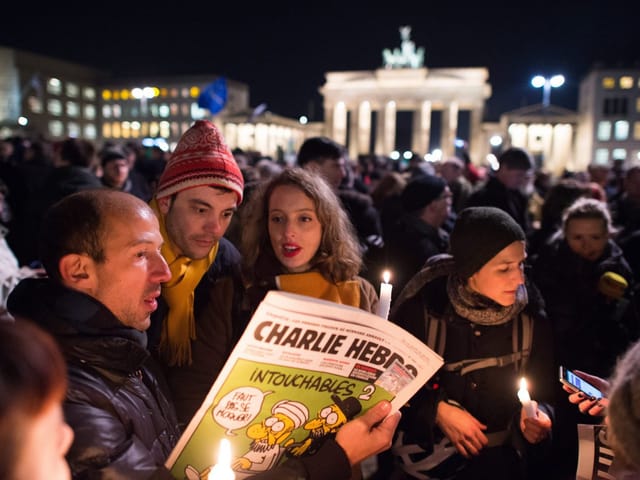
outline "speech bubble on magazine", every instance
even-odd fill
[[[243,428],[252,422],[262,409],[263,402],[265,397],[274,392],[270,391],[264,392],[254,387],[246,386],[237,388],[224,395],[218,403],[212,410],[212,416],[215,422],[225,428],[227,435],[238,435],[232,431]]]

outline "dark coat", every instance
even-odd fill
[[[44,183],[43,188],[39,196],[39,201],[41,212],[61,199],[76,192],[94,188],[100,188],[103,186],[100,180],[90,169],[73,165],[54,168],[48,176]]]
[[[48,208],[61,199],[71,194],[84,190],[103,187],[99,179],[90,169],[77,166],[64,166],[46,170],[47,176],[42,182],[39,189],[31,194],[24,206],[25,216],[20,219],[19,238],[20,244],[18,248],[21,264],[29,264],[38,259],[38,240],[40,236],[40,228],[42,220]]]
[[[610,241],[600,259],[594,262],[585,260],[573,252],[564,239],[559,238],[546,243],[532,259],[532,278],[541,291],[554,332],[554,354],[557,364],[572,369],[576,369],[605,378],[610,375],[617,358],[637,336],[638,320],[631,301],[625,306],[626,298],[621,301],[612,301],[598,291],[598,281],[604,272],[611,271],[621,275],[630,281],[631,273],[619,247]],[[558,384],[557,391],[555,438],[558,472],[575,474],[578,458],[578,441],[576,424],[600,423],[601,418],[581,414],[577,408],[566,400],[567,395]],[[624,314],[620,314],[620,308],[626,308]]]
[[[242,334],[248,319],[241,311],[243,287],[240,278],[240,254],[234,245],[223,237],[219,243],[219,247],[215,260],[196,288],[194,294],[194,310],[196,338],[191,341],[192,357],[192,364],[183,366],[163,366],[181,426],[185,427],[201,405],[236,343]],[[168,305],[160,296],[158,309],[152,315],[152,324],[149,330],[149,348],[156,357],[160,358],[157,351],[163,323],[168,311]]]
[[[632,339],[629,331],[638,329],[634,325],[625,323],[618,309],[624,307],[621,302],[610,299],[598,291],[598,280],[607,271],[615,272],[626,278],[632,288],[633,276],[620,248],[616,243],[610,240],[601,258],[594,262],[588,261],[573,252],[564,239],[558,238],[545,245],[532,260],[532,279],[540,290],[545,302],[546,310],[554,329],[556,358],[559,363],[569,368],[582,370],[605,378],[609,376],[618,356],[625,351]]]
[[[358,191],[352,188],[340,188],[337,193],[342,205],[348,216],[356,232],[363,254],[363,270],[359,273],[371,280],[367,275],[381,251],[384,244],[383,233],[380,214],[373,204],[373,201],[370,195]]]
[[[67,457],[74,479],[125,479],[172,478],[164,466],[164,462],[177,442],[180,434],[176,418],[162,375],[145,348],[146,334],[122,325],[104,305],[88,295],[56,284],[48,279],[25,279],[17,286],[9,297],[8,307],[13,316],[31,319],[54,336],[61,347],[68,364],[69,386],[63,406],[66,420],[74,430],[75,438]]]
[[[499,208],[508,213],[521,227],[527,235],[531,233],[532,229],[531,217],[528,208],[528,197],[518,190],[508,189],[495,176],[491,176],[485,184],[470,195],[464,205],[464,208],[476,206],[491,206]]]
[[[449,235],[442,229],[437,229],[411,214],[404,214],[397,221],[393,230],[386,235],[385,242],[385,255],[388,260],[388,264],[393,268],[393,282],[394,286],[393,297],[395,299],[409,280],[421,269],[427,260],[433,256],[447,252],[449,245]]]
[[[487,426],[486,434],[510,430],[510,437],[502,447],[486,448],[467,465],[457,453],[440,468],[450,473],[461,467],[460,478],[497,478],[514,479],[523,478],[525,466],[518,458],[525,452],[525,459],[542,458],[549,453],[549,441],[534,445],[527,444],[518,427],[510,428],[512,422],[519,420],[521,406],[516,394],[519,379],[524,373],[534,387],[530,394],[551,417],[553,413],[549,403],[553,398],[553,387],[555,379],[552,360],[549,355],[550,328],[534,286],[528,286],[529,302],[524,311],[533,319],[534,325],[531,352],[524,371],[517,369],[515,364],[479,369],[464,375],[441,368],[402,410],[402,417],[399,429],[404,435],[404,444],[416,444],[430,454],[435,445],[445,437],[436,425],[437,404],[441,401],[454,401]],[[512,353],[513,321],[493,326],[485,326],[473,323],[457,314],[450,302],[446,289],[447,277],[441,276],[425,284],[417,294],[394,306],[390,319],[427,343],[427,329],[424,312],[425,308],[429,311],[429,321],[434,321],[432,316],[442,318],[446,323],[446,342],[443,357],[447,363],[468,359],[494,357]]]
[[[153,195],[144,177],[138,172],[131,170],[124,184],[120,190],[124,192],[129,193],[141,199],[146,203],[150,201]],[[104,182],[104,178],[101,178],[101,184],[108,188],[114,188]]]

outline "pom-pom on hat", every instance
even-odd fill
[[[243,176],[232,154],[217,127],[208,120],[198,120],[181,137],[159,180],[155,198],[161,198],[172,195],[186,189],[202,186],[214,186],[228,189],[236,193],[238,205],[242,202],[244,185]]]
[[[503,210],[493,207],[469,207],[459,213],[450,236],[450,253],[454,258],[456,272],[463,278],[469,278],[480,269],[497,254],[503,249],[515,241],[525,241],[525,235],[522,229],[512,217]]]
[[[438,176],[428,174],[424,174],[413,178],[406,185],[401,194],[401,200],[403,208],[407,212],[413,212],[421,209],[425,207],[442,195],[447,185],[444,179]]]

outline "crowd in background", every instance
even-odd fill
[[[617,158],[611,165],[591,165],[588,170],[555,176],[536,166],[530,153],[521,148],[507,148],[499,154],[497,170],[473,163],[466,152],[429,163],[416,154],[404,162],[372,155],[350,160],[344,147],[325,137],[309,138],[298,152],[296,166],[319,172],[326,182],[317,183],[303,174],[286,176],[290,166],[257,152],[232,151],[244,183],[238,207],[223,236],[245,256],[244,277],[249,279],[249,302],[253,310],[275,280],[286,283],[288,273],[315,275],[308,266],[313,264],[329,282],[338,300],[373,312],[377,301],[375,291],[384,270],[392,271],[394,302],[427,263],[452,252],[451,236],[457,241],[458,258],[478,248],[469,237],[461,250],[459,215],[473,207],[495,207],[509,216],[509,242],[520,241],[520,230],[527,249],[520,252],[529,298],[539,300],[539,315],[549,320],[551,339],[548,344],[554,368],[563,365],[606,378],[612,375],[618,359],[640,336],[640,165]],[[44,139],[12,137],[0,140],[0,247],[1,315],[7,318],[6,299],[21,279],[45,276],[38,250],[38,240],[50,232],[41,230],[48,208],[75,192],[100,188],[123,191],[151,204],[171,154],[156,147],[143,147],[136,142],[98,144],[78,137],[55,142]],[[289,265],[287,256],[280,257],[264,247],[269,241],[264,224],[265,202],[303,202],[296,195],[296,188],[315,202],[318,223],[334,237],[323,240],[305,265]],[[555,451],[559,478],[571,478],[577,459],[576,424],[600,421],[581,413],[568,402],[555,376],[547,399],[556,409],[548,412],[553,421]],[[510,243],[498,244],[467,276],[474,274]],[[389,457],[379,456],[377,478],[389,478]],[[202,399],[191,396],[191,404],[179,420],[187,422]],[[315,295],[316,276],[309,276],[303,293]],[[319,209],[333,191],[337,201]]]

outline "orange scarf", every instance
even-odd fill
[[[313,271],[303,273],[285,274],[276,277],[276,284],[280,290],[326,300],[359,308],[360,306],[360,285],[358,280],[348,280],[343,282],[335,283],[329,281],[318,272]]]

